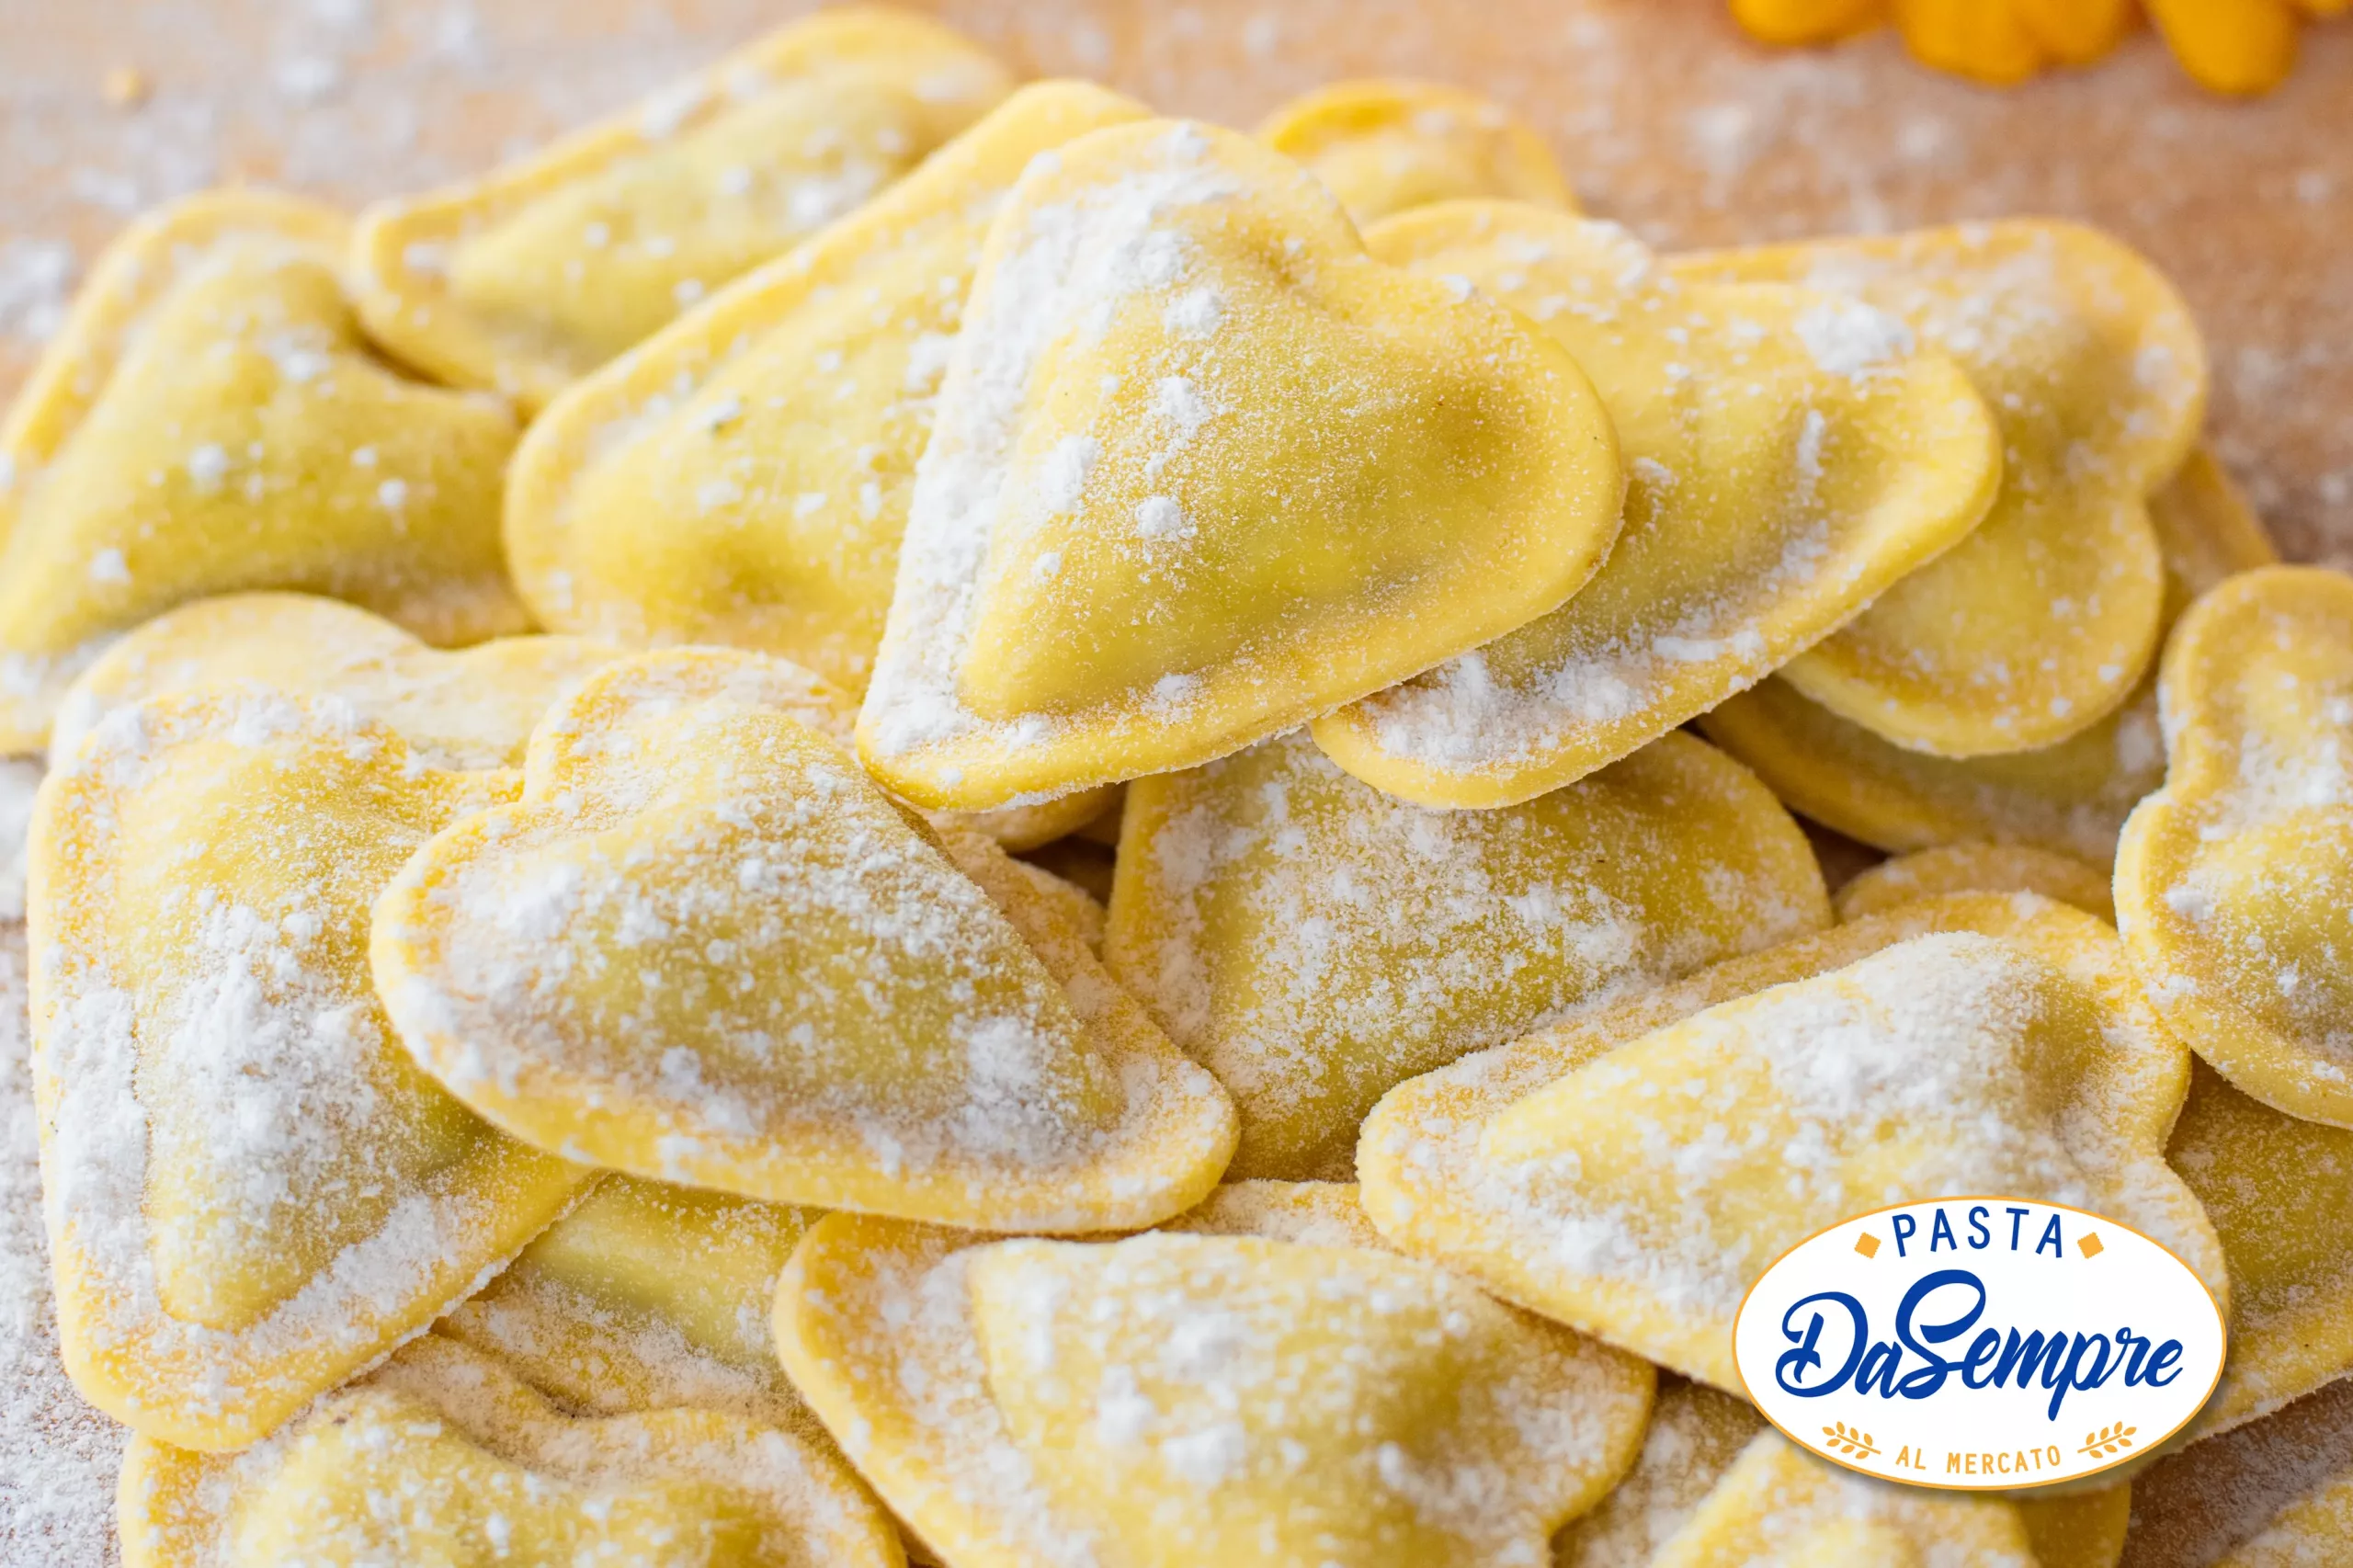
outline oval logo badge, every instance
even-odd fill
[[[1784,1435],[1827,1460],[1882,1479],[1937,1488],[2011,1491],[2079,1479],[2129,1461],[2162,1442],[2195,1416],[2219,1380],[2227,1346],[2224,1321],[2204,1282],[2172,1252],[2126,1225],[2084,1210],[2019,1198],[1961,1197],[1903,1204],[1847,1220],[1797,1244],[1770,1266],[1745,1296],[1733,1329],[1736,1363],[1752,1402]]]

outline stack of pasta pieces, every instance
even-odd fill
[[[32,1051],[62,1355],[81,1393],[134,1430],[119,1500],[130,1562],[1131,1564],[2115,1563],[2135,1516],[2137,1562],[2267,1563],[2343,1551],[2353,1467],[2318,1440],[2352,1367],[2353,938],[2353,582],[2281,566],[2197,443],[2205,360],[2173,290],[2114,241],[2045,221],[1679,256],[1580,216],[1539,141],[1475,97],[1391,83],[1329,89],[1245,136],[1069,81],[1029,85],[929,22],[844,11],[795,26],[652,105],[472,187],[341,217],[253,191],[202,196],[137,225],[100,269],[6,429],[0,741],[49,760],[28,846]],[[2058,1498],[1904,1490],[1828,1469],[1768,1431],[1740,1396],[1727,1331],[1745,1283],[1788,1244],[1851,1212],[1910,1198],[1993,1190],[2096,1208],[2172,1246],[2234,1313],[2229,1374],[2179,1450]],[[1791,809],[1903,857],[1830,896]],[[2260,1509],[2216,1480],[2254,1466],[2274,1480]]]

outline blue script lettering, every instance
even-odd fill
[[[1967,1390],[2009,1387],[2048,1389],[2047,1418],[2056,1421],[2068,1392],[2097,1389],[2120,1374],[2126,1385],[2166,1386],[2177,1376],[2183,1347],[2177,1339],[2156,1342],[2122,1325],[2114,1334],[2050,1333],[1978,1325],[1986,1313],[1987,1291],[1979,1275],[1957,1267],[1930,1272],[1909,1288],[1898,1305],[1892,1340],[1874,1340],[1867,1311],[1857,1298],[1837,1290],[1817,1292],[1791,1304],[1781,1320],[1781,1332],[1791,1346],[1775,1361],[1775,1380],[1783,1392],[1801,1398],[1818,1398],[1847,1387],[1884,1398],[1926,1399],[1938,1392],[1954,1377]],[[1826,1368],[1822,1346],[1826,1328],[1844,1326],[1847,1349],[1836,1369]],[[1948,1290],[1962,1292],[1961,1305],[1934,1322],[1923,1321],[1928,1299]],[[1941,1350],[1974,1330],[1960,1358],[1949,1358]],[[1833,1314],[1844,1314],[1844,1325],[1833,1324]]]

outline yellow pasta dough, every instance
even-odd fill
[[[923,806],[977,809],[1202,763],[1389,685],[1553,608],[1589,578],[1617,534],[1622,486],[1614,436],[1599,400],[1567,352],[1516,313],[1475,293],[1372,261],[1334,199],[1310,175],[1244,136],[1190,123],[1151,120],[1082,136],[1030,168],[993,225],[939,394],[939,415],[915,484],[894,597],[858,731],[860,755],[888,787]]]
[[[2120,710],[2068,739],[2040,750],[1963,759],[1939,758],[1904,749],[1817,705],[1779,677],[1728,700],[1699,721],[1708,735],[1747,763],[1796,811],[1867,843],[1899,852],[1975,839],[2019,843],[2066,854],[2103,868],[2111,863],[2124,818],[2165,778],[2154,668]],[[2211,456],[2201,450],[2149,502],[2165,572],[2165,621],[2168,625],[2190,599],[2227,576],[2278,560],[2262,527]]]
[[[611,1415],[679,1406],[734,1411],[794,1431],[814,1426],[776,1360],[767,1324],[778,1276],[818,1211],[613,1175],[540,1235],[482,1290],[443,1317],[436,1330],[497,1358],[537,1389],[577,1410]]]
[[[1593,1511],[1571,1522],[1553,1542],[1552,1568],[1650,1568],[1660,1547],[1678,1530],[1765,1424],[1747,1401],[1669,1374],[1661,1375],[1642,1450],[1634,1467]]]
[[[1443,201],[1490,198],[1573,212],[1576,205],[1567,181],[1539,132],[1493,100],[1461,88],[1397,78],[1341,82],[1315,89],[1278,108],[1257,129],[1267,145],[1309,167],[1338,198],[1353,221],[1362,226],[1408,209]]]
[[[329,210],[266,192],[224,190],[189,198],[138,222],[109,247],[0,428],[0,753],[40,751],[65,686],[119,634],[188,599],[244,589],[290,588],[351,600],[437,645],[458,644],[523,628],[522,609],[506,583],[497,540],[501,472],[517,436],[514,416],[498,402],[409,382],[371,357],[360,338],[340,277],[345,221]]]
[[[1099,958],[1102,950],[1108,918],[1105,903],[1082,886],[1028,860],[1014,860],[1011,867],[1051,903],[1064,921]]]
[[[995,1229],[1082,1231],[1146,1224],[1188,1207],[1211,1187],[1233,1147],[1233,1108],[1210,1074],[1186,1062],[1002,853],[975,835],[938,838],[861,775],[848,754],[817,729],[828,699],[816,678],[781,660],[716,649],[645,653],[607,666],[545,717],[530,742],[521,801],[459,822],[418,851],[377,904],[371,947],[375,983],[408,1048],[461,1100],[526,1141],[619,1170],[780,1202],[859,1209]]]
[[[120,1480],[119,1505],[126,1568],[372,1568],[381,1564],[565,1568],[608,1563],[634,1568],[898,1568],[906,1561],[886,1515],[831,1447],[731,1413],[684,1408],[603,1418],[568,1418],[490,1358],[438,1335],[423,1336],[366,1379],[333,1394],[275,1437],[234,1457],[188,1454],[142,1437],[131,1445]]]
[[[931,428],[933,403],[990,217],[1032,158],[1090,130],[1146,117],[1142,105],[1085,84],[1056,81],[1024,88],[904,180],[779,261],[746,278],[554,401],[517,451],[505,528],[521,593],[547,626],[639,642],[710,642],[753,647],[790,657],[857,694],[863,690],[890,603],[915,469]]]
[[[164,695],[244,687],[335,699],[398,733],[428,766],[457,769],[520,766],[530,729],[561,692],[620,653],[612,645],[581,638],[533,636],[502,638],[455,653],[435,651],[399,627],[339,601],[290,594],[245,594],[199,600],[158,617],[114,643],[68,690],[57,718],[51,748],[60,757],[116,711]]]
[[[2126,1568],[2325,1568],[2353,1560],[2353,1380],[2341,1379],[2262,1419],[2194,1444],[2162,1459],[2136,1482]]]
[[[1358,1156],[1365,1209],[1393,1243],[1470,1273],[1509,1297],[1698,1380],[1736,1391],[1731,1330],[1741,1296],[1769,1261],[1798,1241],[1855,1212],[1925,1196],[1961,1192],[2018,1193],[2111,1215],[2175,1251],[2227,1302],[2222,1248],[2192,1191],[2164,1164],[2162,1147],[2188,1089],[2188,1057],[2151,1012],[2114,933],[2092,916],[2029,893],[1927,900],[1743,959],[1461,1062],[1393,1090],[1367,1123]],[[1659,1162],[1651,1150],[1690,1144],[1709,1150],[1707,1164]]]
[[[1997,426],[1957,362],[1922,348],[1903,324],[1856,300],[1775,284],[1715,285],[1678,280],[1619,227],[1500,202],[1460,202],[1404,214],[1374,227],[1366,244],[1377,259],[1483,289],[1541,323],[1593,378],[1617,429],[1630,475],[1623,531],[1596,578],[1555,612],[1315,723],[1316,742],[1344,767],[1384,790],[1427,805],[1486,807],[1514,803],[1582,778],[1745,689],[1830,633],[1897,582],[1963,540],[1994,502],[2002,480]]]
[[[1760,1432],[1652,1561],[1653,1568],[1748,1568],[1756,1563],[1785,1568],[2046,1568],[2038,1562],[2022,1512],[2005,1499],[1892,1484],[1847,1471],[1804,1453],[1775,1431]]]
[[[2207,594],[2184,615],[2167,645],[2160,686],[2169,727],[2166,786],[2135,809],[2120,840],[2115,884],[2119,919],[2128,945],[2168,1024],[2241,1090],[2290,1115],[2353,1128],[2353,578],[2318,568],[2273,567],[2237,576]]]
[[[426,765],[395,733],[327,702],[254,690],[167,697],[116,714],[44,785],[32,826],[29,919],[39,956],[32,976],[35,1086],[41,1114],[45,1196],[65,1364],[88,1400],[145,1435],[194,1449],[239,1449],[428,1323],[556,1217],[587,1172],[505,1138],[441,1090],[404,1051],[369,983],[365,940],[369,906],[409,852],[450,821],[513,796],[512,773],[444,773]]]
[[[2193,320],[2168,283],[2134,253],[2097,232],[2052,221],[2009,221],[1872,239],[1830,241],[1679,258],[1675,269],[1688,279],[1797,282],[1846,290],[1889,312],[1965,365],[2001,426],[2006,472],[1992,513],[1966,542],[1887,592],[1843,631],[1790,664],[1782,676],[1806,697],[1904,748],[1955,758],[2049,747],[2086,729],[2122,705],[2154,654],[2161,624],[2162,567],[2146,500],[2188,458],[2203,412],[2207,361]],[[1826,335],[1821,346],[1834,359],[1864,353],[1864,335]]]
[[[567,384],[645,338],[708,293],[787,250],[887,187],[994,106],[1013,85],[1006,69],[975,45],[930,20],[884,7],[846,7],[792,23],[623,114],[470,184],[379,203],[364,213],[352,248],[361,311],[370,335],[403,359],[454,385],[498,389],[529,410],[542,406]]]
[[[1840,919],[1848,920],[1893,909],[1918,899],[1963,892],[2032,892],[2069,904],[2112,923],[2114,915],[2109,879],[2101,871],[2064,855],[2023,845],[1962,843],[1914,852],[1866,869],[1839,889],[1836,903]]]
[[[837,1214],[819,1222],[796,1253],[777,1302],[777,1345],[796,1383],[892,1506],[956,1568],[1177,1568],[1219,1562],[1316,1562],[1355,1568],[1536,1563],[1557,1525],[1596,1504],[1634,1460],[1654,1381],[1648,1366],[1484,1297],[1458,1277],[1384,1250],[1233,1234],[1154,1233],[1113,1243],[998,1241],[898,1222]]]
[[[1233,1176],[1347,1176],[1362,1119],[1391,1086],[1583,1006],[1821,927],[1829,918],[1820,871],[1800,831],[1745,769],[1689,735],[1668,735],[1605,772],[1518,806],[1483,812],[1435,812],[1392,799],[1342,773],[1298,733],[1198,769],[1141,780],[1130,787],[1106,943],[1106,963],[1179,1045],[1220,1077],[1241,1108],[1242,1135]]]
[[[2192,1438],[2241,1425],[2353,1371],[2353,1131],[2285,1116],[2238,1091],[2201,1062],[2194,1064],[2190,1093],[2166,1148],[2168,1161],[2199,1198],[2222,1243],[2233,1287],[2229,1352],[2221,1380],[2187,1436]]]

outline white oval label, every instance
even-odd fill
[[[1747,1293],[1734,1324],[1734,1358],[1752,1402],[1786,1436],[1827,1460],[1882,1479],[1939,1488],[2008,1491],[2074,1480],[2121,1464],[2162,1442],[2195,1416],[2219,1379],[2227,1345],[2223,1318],[2201,1279],[2170,1250],[2123,1224],[2080,1210],[2018,1198],[1961,1197],[1903,1204],[1847,1220],[1801,1243],[1772,1264]]]

